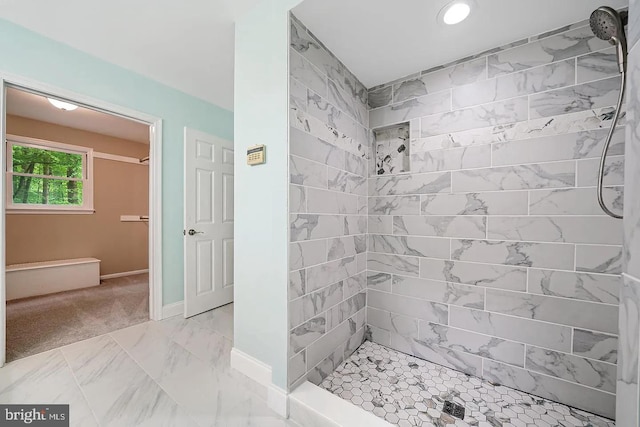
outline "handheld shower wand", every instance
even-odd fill
[[[621,14],[609,7],[603,6],[595,10],[590,17],[590,25],[594,35],[603,40],[608,41],[616,47],[618,65],[621,76],[621,85],[618,100],[611,127],[604,145],[599,167],[597,187],[597,191],[598,203],[605,213],[614,218],[621,219],[624,217],[614,213],[607,207],[603,199],[603,183],[606,158],[610,143],[618,121],[624,96],[626,80],[627,56],[627,49],[626,36],[624,30],[624,21],[626,18],[626,13]]]

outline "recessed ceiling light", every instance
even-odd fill
[[[67,111],[72,111],[78,108],[78,106],[74,104],[58,100],[57,99],[47,98],[50,103],[57,108]]]
[[[452,25],[457,24],[461,22],[467,18],[471,11],[471,5],[466,1],[455,1],[445,6],[441,11],[439,15],[444,23],[448,25]]]

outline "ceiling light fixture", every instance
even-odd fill
[[[47,98],[50,103],[57,108],[66,111],[72,111],[78,108],[78,106],[74,104],[66,102],[51,98]]]
[[[450,25],[458,24],[464,20],[468,17],[471,11],[471,6],[469,2],[465,1],[455,1],[448,4],[439,12],[439,17],[445,24]]]

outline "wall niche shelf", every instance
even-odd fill
[[[373,130],[374,141],[376,153],[376,175],[388,175],[401,173],[410,171],[410,127],[409,122],[406,122],[382,128]]]

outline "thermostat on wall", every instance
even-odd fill
[[[247,152],[247,165],[255,165],[264,164],[266,160],[266,149],[265,145],[256,145],[248,147]]]

